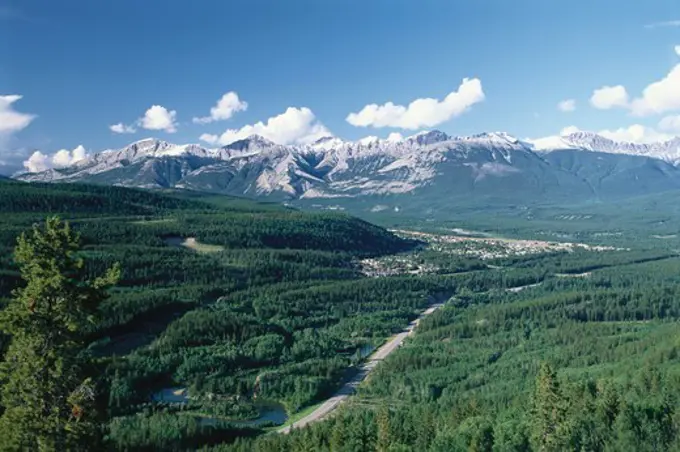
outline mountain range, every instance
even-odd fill
[[[217,148],[207,148],[196,144],[178,145],[155,139],[144,139],[117,150],[108,150],[91,155],[67,167],[36,173],[15,174],[13,178],[25,181],[58,182],[83,182],[145,188],[177,188],[251,197],[304,202],[334,201],[339,204],[354,199],[401,199],[436,206],[460,200],[483,200],[488,203],[509,203],[572,202],[623,198],[680,189],[680,137],[667,142],[644,145],[616,142],[593,133],[583,132],[532,142],[520,140],[504,132],[486,133],[464,137],[452,137],[436,130],[397,140],[366,139],[351,143],[334,137],[323,138],[310,145],[279,145],[257,135]]]

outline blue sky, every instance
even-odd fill
[[[394,132],[406,135],[434,127],[457,136],[501,129],[522,138],[558,134],[565,127],[611,132],[613,137],[647,141],[680,133],[680,78],[669,77],[680,62],[680,5],[677,0],[618,1],[606,0],[480,0],[476,1],[390,0],[193,0],[101,0],[0,0],[0,97],[0,162],[11,166],[36,148],[48,154],[82,145],[89,152],[121,146],[138,139],[153,136],[180,143],[204,140],[220,143],[247,132],[262,132],[282,141],[300,142],[327,132],[352,141],[372,134],[383,138]],[[442,99],[459,89],[464,78],[479,82],[478,92],[468,85],[468,94],[449,98],[448,103],[424,102],[412,109],[383,107],[388,102],[406,107],[418,98]],[[235,93],[213,119],[196,122],[192,118],[207,118],[219,99],[227,93]],[[561,111],[556,105],[565,100],[575,100],[575,111]],[[663,84],[646,99],[643,89],[660,80]],[[620,86],[601,92],[593,107],[595,89]],[[118,123],[118,129],[136,133],[115,133],[109,128]],[[643,127],[631,135],[629,126]],[[268,125],[267,119],[285,114]],[[361,113],[350,122],[349,113]]]

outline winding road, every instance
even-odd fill
[[[391,338],[371,355],[367,359],[359,368],[358,373],[348,381],[331,397],[324,402],[311,413],[288,426],[282,428],[277,431],[280,433],[289,433],[293,428],[297,429],[305,426],[311,423],[319,421],[323,419],[331,413],[350,396],[355,393],[357,386],[363,382],[377,365],[399,347],[407,337],[413,334],[421,319],[443,306],[443,302],[432,305],[420,314],[418,318],[412,321],[405,330]]]

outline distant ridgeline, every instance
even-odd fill
[[[680,190],[680,137],[667,142],[642,145],[612,141],[597,135],[583,132],[540,142],[525,142],[503,132],[484,133],[465,137],[453,137],[435,130],[396,140],[369,139],[352,142],[326,137],[308,145],[280,145],[255,135],[218,148],[208,148],[195,144],[179,145],[156,139],[141,140],[120,148],[92,154],[68,167],[15,175],[18,180],[40,182],[79,182],[145,188],[175,188],[263,199],[283,200],[304,205],[350,208],[363,214],[374,211],[399,212],[399,216],[431,217],[440,220],[455,212],[460,205],[497,206],[558,205],[591,202],[606,202]]]

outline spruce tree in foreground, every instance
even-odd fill
[[[543,363],[536,379],[536,385],[533,399],[532,416],[532,437],[534,451],[545,451],[568,450],[569,433],[568,429],[567,402],[562,392],[555,370],[548,363]]]
[[[94,383],[87,376],[87,361],[84,357],[84,337],[98,305],[106,296],[106,289],[117,282],[120,272],[117,265],[108,270],[106,274],[93,280],[86,280],[83,260],[75,254],[79,249],[79,237],[71,231],[69,225],[56,218],[49,218],[43,227],[35,226],[31,233],[20,235],[15,252],[15,259],[26,286],[15,290],[12,301],[0,313],[0,329],[11,336],[11,342],[6,353],[4,362],[0,363],[0,404],[6,409],[0,418],[0,450],[74,451],[95,449],[99,431],[94,405]]]

